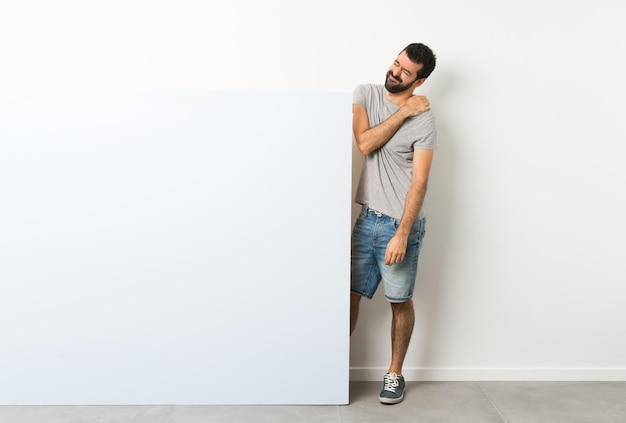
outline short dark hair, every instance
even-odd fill
[[[412,43],[400,52],[406,52],[409,59],[414,63],[423,65],[422,69],[418,73],[416,80],[418,79],[427,78],[431,74],[435,67],[436,63],[436,57],[432,50],[427,46],[421,43]]]

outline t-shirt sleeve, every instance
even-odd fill
[[[435,118],[431,111],[424,113],[423,119],[421,119],[419,131],[416,131],[421,135],[413,142],[413,149],[424,149],[435,150],[437,149],[436,138],[436,131]]]
[[[359,105],[365,108],[367,103],[366,100],[367,93],[366,92],[366,86],[364,85],[359,85],[354,89],[353,94],[353,104]]]

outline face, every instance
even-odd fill
[[[410,89],[412,90],[421,84],[422,79],[418,80],[417,77],[418,72],[422,69],[423,65],[412,62],[408,57],[404,51],[394,60],[394,61],[388,70],[385,83],[385,88],[391,93],[399,93]]]

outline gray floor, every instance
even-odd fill
[[[273,422],[288,423],[448,422],[527,422],[532,423],[551,422],[584,423],[626,422],[626,382],[408,382],[405,400],[401,404],[386,406],[379,403],[377,397],[381,384],[370,382],[352,382],[349,405],[345,406],[90,406],[0,406],[0,423],[120,423],[124,422],[141,423],[197,423],[228,422],[257,423]]]

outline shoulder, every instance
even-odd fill
[[[376,101],[383,98],[384,94],[382,85],[372,84],[362,84],[356,86],[353,92],[353,103],[364,106],[369,103]]]
[[[353,91],[355,95],[359,94],[369,96],[375,95],[377,97],[383,94],[384,87],[382,85],[374,84],[360,84],[355,87]]]
[[[432,110],[427,111],[422,113],[416,116],[409,118],[406,123],[414,127],[434,127],[436,121],[435,116]]]
[[[436,120],[433,112],[429,110],[417,116],[415,116],[405,121],[404,128],[412,134],[411,137],[415,140],[413,145],[414,149],[436,149]]]
[[[353,92],[356,94],[357,93],[363,93],[367,94],[378,93],[382,93],[383,87],[382,85],[376,84],[360,84],[355,87]]]

